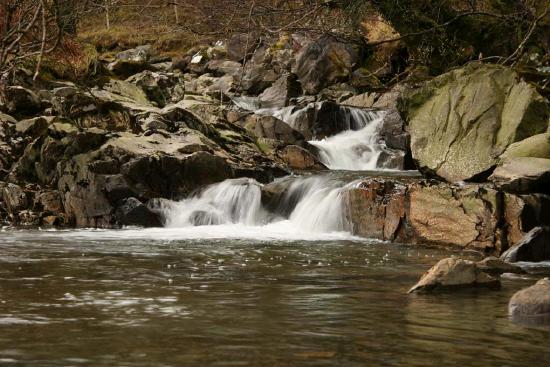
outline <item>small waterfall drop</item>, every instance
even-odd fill
[[[386,149],[386,145],[382,140],[379,133],[383,122],[383,113],[368,112],[355,109],[350,111],[350,118],[356,124],[363,127],[357,130],[348,130],[322,140],[313,140],[308,142],[317,147],[319,151],[319,158],[329,169],[336,170],[373,170],[380,169],[379,159],[382,152]]]
[[[345,218],[344,213],[343,193],[347,187],[344,182],[324,176],[316,176],[304,178],[289,177],[290,183],[285,183],[285,188],[276,199],[280,210],[268,210],[262,203],[262,185],[252,179],[241,179],[227,180],[221,183],[209,186],[203,191],[189,198],[179,202],[170,202],[159,209],[165,218],[165,226],[169,228],[185,228],[190,227],[231,225],[233,230],[238,231],[240,227],[256,227],[260,230],[268,232],[273,231],[291,234],[304,233],[329,233],[349,231],[350,227]]]

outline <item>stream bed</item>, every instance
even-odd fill
[[[533,283],[533,278],[505,276],[500,291],[475,290],[431,295],[410,295],[406,292],[430,266],[440,259],[454,254],[448,250],[408,246],[370,241],[339,233],[303,237],[269,233],[262,227],[228,228],[220,225],[188,228],[60,231],[0,230],[0,365],[27,366],[424,366],[428,365],[465,366],[542,366],[550,364],[550,331],[524,328],[508,321],[507,302],[514,292]],[[456,252],[461,257],[479,259],[477,254]]]

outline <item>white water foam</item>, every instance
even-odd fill
[[[317,147],[319,151],[319,158],[329,169],[336,170],[353,170],[355,171],[380,169],[379,159],[382,152],[386,149],[386,145],[382,140],[379,133],[383,122],[383,115],[362,111],[365,112],[360,119],[354,120],[365,124],[360,130],[348,130],[322,140],[315,140],[308,142]]]
[[[164,237],[174,235],[183,238],[234,238],[277,239],[295,239],[312,240],[353,238],[349,232],[350,226],[344,216],[343,193],[349,186],[340,181],[323,176],[316,176],[305,178],[286,178],[291,182],[284,182],[284,191],[276,198],[274,207],[282,208],[269,210],[262,204],[262,185],[253,179],[235,179],[212,185],[196,195],[179,202],[165,202],[156,209],[165,217],[165,226],[168,230],[158,234]],[[153,229],[148,231],[157,234]]]

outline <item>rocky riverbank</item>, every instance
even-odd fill
[[[514,71],[503,66],[474,63],[425,82],[399,83],[387,91],[362,93],[357,74],[360,59],[354,47],[331,38],[312,39],[301,35],[287,35],[274,42],[252,42],[255,49],[247,50],[242,36],[190,51],[187,56],[170,60],[159,58],[148,45],[121,52],[101,66],[105,75],[90,87],[56,79],[31,85],[22,70],[19,85],[8,86],[3,94],[0,121],[0,217],[10,225],[101,227],[110,228],[124,225],[159,226],[164,219],[153,210],[158,199],[178,200],[207,185],[230,178],[251,177],[264,184],[297,170],[326,170],[327,163],[316,144],[308,143],[369,125],[368,119],[356,128],[358,111],[379,111],[382,120],[377,137],[376,168],[419,169],[427,179],[406,181],[389,178],[368,178],[345,193],[346,215],[356,235],[400,242],[458,246],[498,255],[516,244],[534,227],[550,224],[550,104]],[[359,145],[351,150],[360,158],[371,148]]]

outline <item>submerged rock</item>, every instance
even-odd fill
[[[425,292],[429,292],[455,288],[478,287],[496,287],[500,286],[500,281],[496,278],[491,277],[480,269],[475,262],[453,258],[447,258],[440,261],[435,265],[426,273],[422,277],[418,283],[409,290],[409,293]]]
[[[550,325],[550,279],[546,278],[539,281],[534,285],[528,288],[521,290],[514,294],[509,303],[508,308],[509,314],[512,320],[516,322],[533,326],[546,326]]]
[[[514,246],[507,250],[501,257],[504,261],[511,262],[525,261],[532,262],[537,262],[550,260],[550,227],[536,227],[526,234],[522,240]]]

